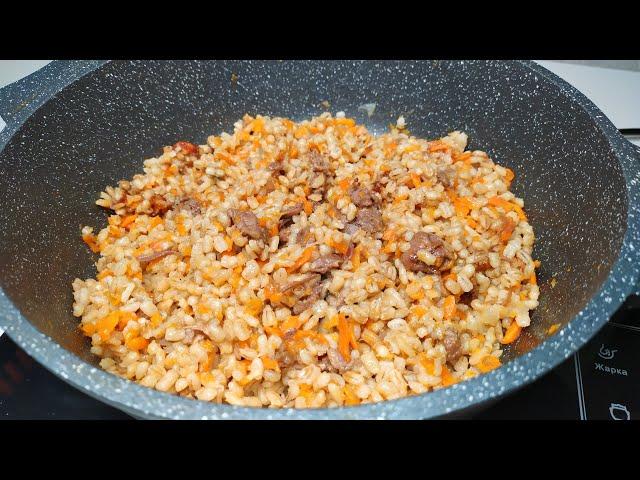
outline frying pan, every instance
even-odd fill
[[[579,92],[537,64],[520,61],[144,61],[57,61],[0,92],[0,114],[7,124],[0,137],[0,323],[14,341],[54,374],[94,397],[138,417],[188,419],[289,419],[425,418],[468,414],[542,376],[586,343],[634,290],[640,274],[640,156],[598,109]],[[73,279],[94,276],[96,259],[80,241],[80,225],[104,226],[107,214],[93,204],[102,189],[141,170],[143,159],[159,154],[162,146],[181,140],[203,143],[208,135],[228,130],[245,113],[284,116],[299,120],[321,113],[327,100],[333,113],[342,110],[378,134],[403,114],[413,135],[432,138],[458,128],[469,134],[471,149],[485,149],[494,160],[515,170],[514,192],[525,200],[528,215],[537,237],[533,257],[542,261],[539,279],[541,289],[540,304],[532,316],[532,324],[505,353],[503,367],[446,389],[392,401],[333,409],[282,410],[235,407],[186,399],[146,388],[100,370],[71,313]],[[377,105],[371,118],[358,107],[369,102]],[[558,322],[561,329],[549,336],[548,329]]]

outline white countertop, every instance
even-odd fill
[[[556,61],[547,61],[537,60],[541,65],[558,75],[583,93],[595,103],[610,119],[617,128],[640,128],[640,72],[627,70],[596,67],[564,63]],[[50,60],[0,60],[0,88],[32,73],[48,64]],[[633,142],[640,145],[640,139]]]

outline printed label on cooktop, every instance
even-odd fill
[[[582,402],[582,417],[591,420],[612,420],[621,421],[640,419],[640,351],[640,328],[610,322],[579,353],[580,370],[578,375],[582,388],[580,401]]]

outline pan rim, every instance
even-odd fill
[[[562,362],[590,340],[631,293],[640,274],[640,264],[636,245],[640,245],[640,164],[630,143],[626,141],[605,115],[579,91],[534,61],[516,60],[522,65],[559,88],[559,93],[570,98],[589,115],[595,125],[606,137],[623,170],[628,196],[627,227],[618,257],[606,279],[580,312],[552,337],[545,340],[534,349],[518,357],[496,370],[447,388],[419,395],[358,406],[314,409],[269,409],[217,404],[184,398],[145,387],[102,370],[85,362],[36,329],[18,310],[0,287],[0,318],[9,337],[48,370],[85,393],[134,415],[149,418],[202,419],[405,419],[436,417],[465,409],[483,402],[496,399],[533,381]],[[22,125],[36,110],[69,85],[106,64],[102,61],[56,61],[18,82],[25,93],[37,93],[38,97],[12,119],[13,124],[0,134],[0,152]]]

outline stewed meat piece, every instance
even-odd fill
[[[264,238],[265,231],[259,224],[258,219],[254,213],[249,211],[242,211],[235,209],[229,209],[228,214],[236,227],[244,234],[254,239],[260,239]]]
[[[441,238],[434,234],[425,232],[416,232],[413,237],[410,243],[409,249],[401,255],[400,259],[407,270],[418,272],[426,272],[433,273],[450,269],[453,265],[455,258],[455,254],[445,243]],[[418,251],[425,250],[430,254],[436,258],[432,266],[425,263],[418,258]]]

